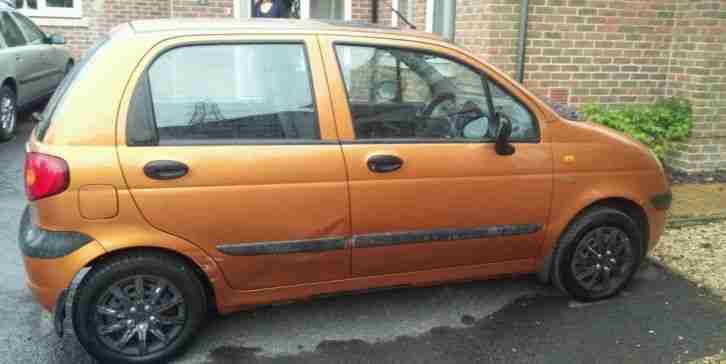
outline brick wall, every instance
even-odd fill
[[[199,5],[199,0],[173,0],[172,17],[233,17],[234,0],[207,0],[207,5]]]
[[[371,8],[372,4],[371,0],[352,0],[352,19],[355,21],[360,21],[371,22]]]
[[[691,139],[679,146],[679,150],[673,157],[673,166],[691,171],[726,167],[726,48],[726,0],[530,0],[525,77],[525,85],[536,93],[563,102],[578,105],[588,102],[611,104],[650,103],[660,97],[675,95],[687,97],[694,105],[696,122]],[[84,0],[84,14],[88,27],[44,27],[47,32],[64,34],[73,53],[77,56],[116,24],[135,19],[176,17],[232,17],[233,0],[208,0],[208,5],[198,5],[198,0]],[[456,42],[480,55],[512,76],[515,72],[520,0],[456,0]],[[426,25],[426,0],[399,0],[399,9],[423,31]],[[370,21],[372,0],[352,0],[353,20]],[[380,24],[391,25],[391,0],[379,0],[378,18]],[[409,14],[408,2],[413,2],[413,13]]]
[[[691,101],[694,110],[695,122],[689,141],[679,145],[679,150],[673,157],[671,163],[677,168],[689,171],[720,169],[726,169],[726,2],[715,0],[689,1],[683,0],[677,2],[675,24],[669,69],[667,94],[686,97]]]
[[[87,22],[87,26],[68,27],[62,26],[42,26],[43,30],[49,34],[56,33],[64,35],[67,42],[67,46],[76,58],[112,28],[117,25],[134,19],[157,18],[169,17],[169,1],[142,1],[112,0],[83,0],[83,15]]]
[[[232,17],[233,0],[208,0],[209,4],[202,6],[197,5],[197,0],[173,0],[174,6],[170,8],[172,1],[166,0],[83,0],[83,16],[87,22],[87,26],[42,26],[43,30],[49,34],[56,33],[64,35],[67,41],[67,46],[73,54],[77,58],[88,48],[96,42],[112,28],[119,24],[133,20],[176,17]]]

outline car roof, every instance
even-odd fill
[[[247,19],[221,18],[177,18],[175,19],[138,20],[128,23],[135,33],[171,32],[182,34],[196,34],[214,32],[227,33],[237,31],[255,31],[281,33],[305,32],[310,33],[348,33],[352,32],[359,33],[373,33],[379,35],[400,36],[402,35],[427,38],[445,42],[445,39],[437,35],[427,32],[389,27],[362,22],[322,20],[276,19],[263,19],[259,18]]]

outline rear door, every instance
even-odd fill
[[[42,68],[39,56],[28,43],[20,27],[9,13],[3,10],[0,14],[0,26],[7,48],[4,52],[9,54],[8,60],[12,63],[11,68],[15,68],[15,73],[18,86],[18,104],[22,105],[38,97],[41,91],[42,87],[38,77],[38,71]]]
[[[476,61],[448,48],[419,43],[385,39],[324,37],[322,42],[350,183],[351,214],[353,239],[352,272],[355,277],[404,272],[416,272],[450,267],[492,264],[490,272],[530,271],[540,250],[548,218],[551,196],[551,149],[541,112],[504,78],[488,72]],[[497,155],[493,142],[497,126],[490,116],[491,105],[491,100],[496,111],[505,114],[514,124],[513,143],[516,152],[511,155]],[[479,110],[481,115],[463,110]]]
[[[45,33],[39,28],[29,19],[23,15],[17,12],[12,14],[22,30],[27,40],[29,49],[32,53],[34,57],[38,57],[38,68],[33,76],[37,78],[37,87],[41,90],[40,93],[49,94],[59,84],[64,72],[64,65],[60,59],[56,54],[54,46],[48,44]]]
[[[261,36],[230,37],[191,37],[162,43],[141,62],[148,65],[146,71],[133,76],[134,95],[128,112],[127,127],[119,130],[119,157],[131,192],[141,211],[151,224],[200,246],[218,262],[232,287],[246,290],[341,279],[349,275],[350,257],[345,238],[350,235],[349,207],[345,168],[338,140],[316,38],[307,36]]]

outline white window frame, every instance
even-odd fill
[[[47,6],[46,0],[37,0],[37,9],[28,8],[26,0],[24,4],[26,7],[16,9],[20,12],[29,17],[66,18],[83,18],[83,0],[73,0],[73,8],[68,8]]]
[[[251,18],[253,12],[250,0],[235,0],[234,5],[235,9],[234,13],[236,18]],[[300,19],[310,19],[310,15],[311,1],[317,1],[315,0],[300,0]],[[344,0],[344,21],[352,21],[352,0]]]
[[[426,32],[434,32],[433,25],[434,27],[434,18],[435,0],[427,0],[426,7]],[[456,5],[455,0],[446,0],[452,2],[453,8],[451,16],[449,20],[452,22],[451,27],[453,31],[450,37],[447,35],[442,35],[446,38],[451,40],[455,37],[456,29]]]

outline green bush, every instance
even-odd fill
[[[659,101],[652,105],[635,105],[619,107],[606,107],[598,105],[588,104],[583,106],[581,111],[587,120],[599,123],[630,135],[652,149],[659,158],[663,159],[673,149],[673,142],[682,140],[687,137],[692,125],[692,112],[688,101],[678,98],[667,98]]]

